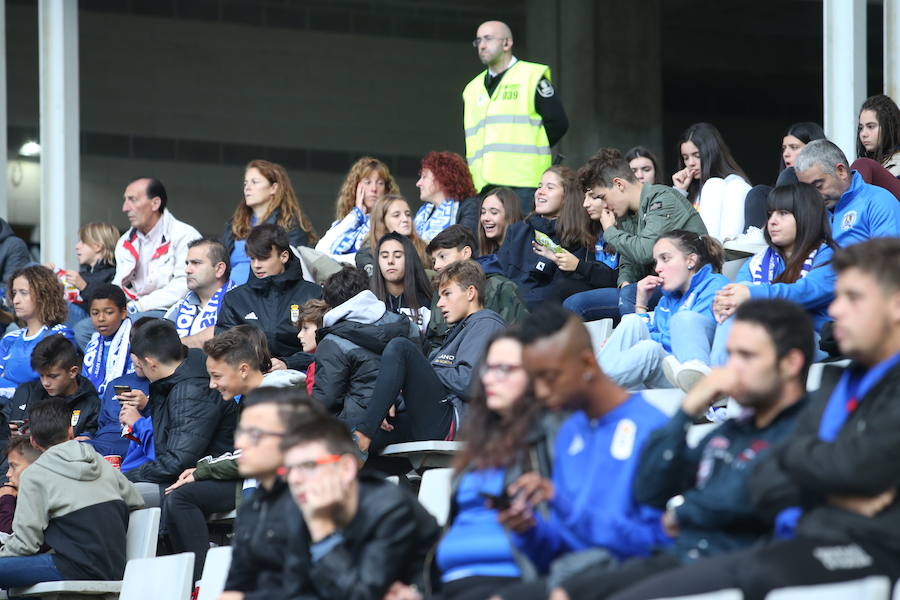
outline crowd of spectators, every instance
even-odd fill
[[[123,234],[107,223],[88,223],[79,230],[78,271],[33,264],[6,222],[0,223],[0,262],[11,324],[0,342],[0,435],[7,481],[0,486],[0,588],[67,579],[121,579],[129,510],[161,506],[163,548],[196,555],[194,579],[200,579],[210,541],[209,516],[234,510],[233,560],[221,600],[258,598],[467,599],[658,598],[738,587],[752,599],[784,586],[847,581],[874,575],[900,578],[899,413],[895,402],[900,386],[900,112],[888,96],[873,96],[860,108],[858,157],[852,163],[814,122],[786,128],[776,184],[752,186],[716,126],[694,123],[677,140],[678,167],[669,186],[660,163],[648,148],[601,148],[583,165],[552,164],[551,149],[569,126],[548,67],[513,57],[513,33],[501,22],[481,25],[474,44],[486,69],[464,88],[466,156],[435,150],[421,158],[415,209],[381,160],[366,155],[352,165],[336,196],[334,223],[319,239],[283,166],[255,159],[245,167],[243,195],[219,239],[199,235],[222,223],[183,223],[159,178],[142,177],[126,183],[122,208],[130,224]],[[404,474],[411,466],[380,455],[388,444],[430,440],[465,442],[455,456],[448,522],[444,532],[405,486],[386,482],[382,469]],[[677,389],[678,409],[667,415],[647,390]],[[612,335],[593,342],[585,322],[611,319]],[[807,393],[807,377],[814,362],[850,360],[827,368]],[[694,425],[717,425],[698,441],[687,440]]]

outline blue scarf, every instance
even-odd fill
[[[771,247],[751,257],[749,266],[752,282],[755,284],[766,284],[770,283],[785,271],[785,264],[783,259],[779,253]],[[818,248],[812,251],[802,265],[800,274],[800,278],[805,277],[812,268],[814,259],[818,252]]]
[[[200,311],[201,307],[192,303],[186,298],[182,301],[174,315],[174,322],[180,337],[185,337],[216,325],[223,295],[236,286],[235,281],[229,280],[224,287],[219,289],[209,300],[202,312]]]
[[[830,396],[821,420],[819,430],[819,438],[824,441],[829,442],[835,441],[841,429],[850,415],[854,412],[868,392],[894,367],[900,363],[900,353],[898,353],[866,371],[856,368],[849,368],[845,370]]]
[[[101,337],[99,333],[94,333],[85,351],[83,362],[82,375],[92,382],[100,397],[111,380],[135,371],[130,358],[130,342],[131,320],[125,319],[112,337]]]
[[[439,233],[450,226],[456,224],[460,202],[456,200],[452,200],[446,199],[438,207],[426,202],[417,212],[414,219],[415,229],[420,238],[425,242],[429,242]]]

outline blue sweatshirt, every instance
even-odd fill
[[[23,328],[7,333],[0,341],[0,396],[10,398],[18,385],[30,381],[36,381],[39,377],[38,373],[31,368],[31,355],[36,345],[47,336],[57,334],[62,334],[75,344],[74,332],[63,323],[52,327],[43,326],[33,337],[26,337],[27,330]]]
[[[844,247],[876,237],[894,237],[900,235],[900,203],[888,190],[865,183],[858,171],[853,171],[850,188],[844,193],[832,211],[832,237],[839,247]]]
[[[455,501],[457,512],[452,524],[437,547],[436,560],[444,582],[474,576],[509,577],[521,577],[521,572],[512,552],[509,534],[498,522],[497,511],[486,506],[486,500],[480,492],[498,496],[503,494],[505,469],[494,468],[468,472],[462,475],[456,492]]]
[[[149,394],[149,381],[132,372],[111,380],[101,396],[97,431],[87,443],[91,444],[101,455],[117,455],[125,457],[129,447],[129,440],[121,436],[122,427],[119,421],[120,403],[115,397],[115,386],[127,385],[136,390]],[[150,408],[149,403],[141,413],[145,417],[150,416]]]
[[[523,534],[512,534],[515,544],[533,560],[539,569],[545,570],[553,559],[565,553],[595,547],[605,548],[620,559],[636,556],[648,556],[652,548],[667,545],[669,541],[661,529],[661,511],[634,501],[632,489],[643,445],[649,434],[667,422],[667,416],[646,401],[640,393],[635,393],[622,405],[592,422],[582,410],[574,414],[562,426],[556,436],[553,469],[554,494],[548,518],[536,513],[536,526]]]
[[[813,319],[816,331],[820,331],[822,326],[831,319],[826,312],[834,296],[836,275],[830,265],[834,252],[829,246],[823,244],[818,250],[812,262],[812,268],[802,277],[793,283],[774,283],[762,282],[754,284],[750,267],[760,260],[766,251],[762,251],[743,263],[734,281],[747,284],[752,299],[767,298],[779,298],[791,301],[804,307]],[[785,269],[785,264],[779,257],[774,266],[773,279],[781,275]]]
[[[691,279],[688,291],[684,293],[677,291],[671,292],[663,290],[662,297],[656,307],[652,324],[648,325],[651,338],[661,344],[667,352],[671,352],[670,333],[669,321],[675,312],[688,310],[704,314],[713,320],[712,305],[716,292],[729,283],[728,278],[720,273],[713,273],[711,265],[704,265]]]

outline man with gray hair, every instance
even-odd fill
[[[850,170],[848,161],[839,147],[829,140],[819,139],[806,144],[795,161],[794,168],[799,181],[815,186],[824,199],[826,207],[832,215],[832,234],[836,243],[842,247],[877,237],[890,237],[900,235],[900,203],[885,189],[866,183],[858,172]]]

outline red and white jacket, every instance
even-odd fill
[[[139,253],[134,244],[137,237],[137,229],[131,228],[118,240],[115,251],[116,265],[116,272],[112,283],[121,287],[138,312],[154,310],[166,310],[183,298],[187,291],[185,275],[185,263],[190,242],[201,237],[198,231],[193,227],[176,219],[169,210],[165,210],[162,217],[163,232],[160,244],[153,254],[148,271],[148,281],[154,286],[154,290],[139,297],[132,286]]]

